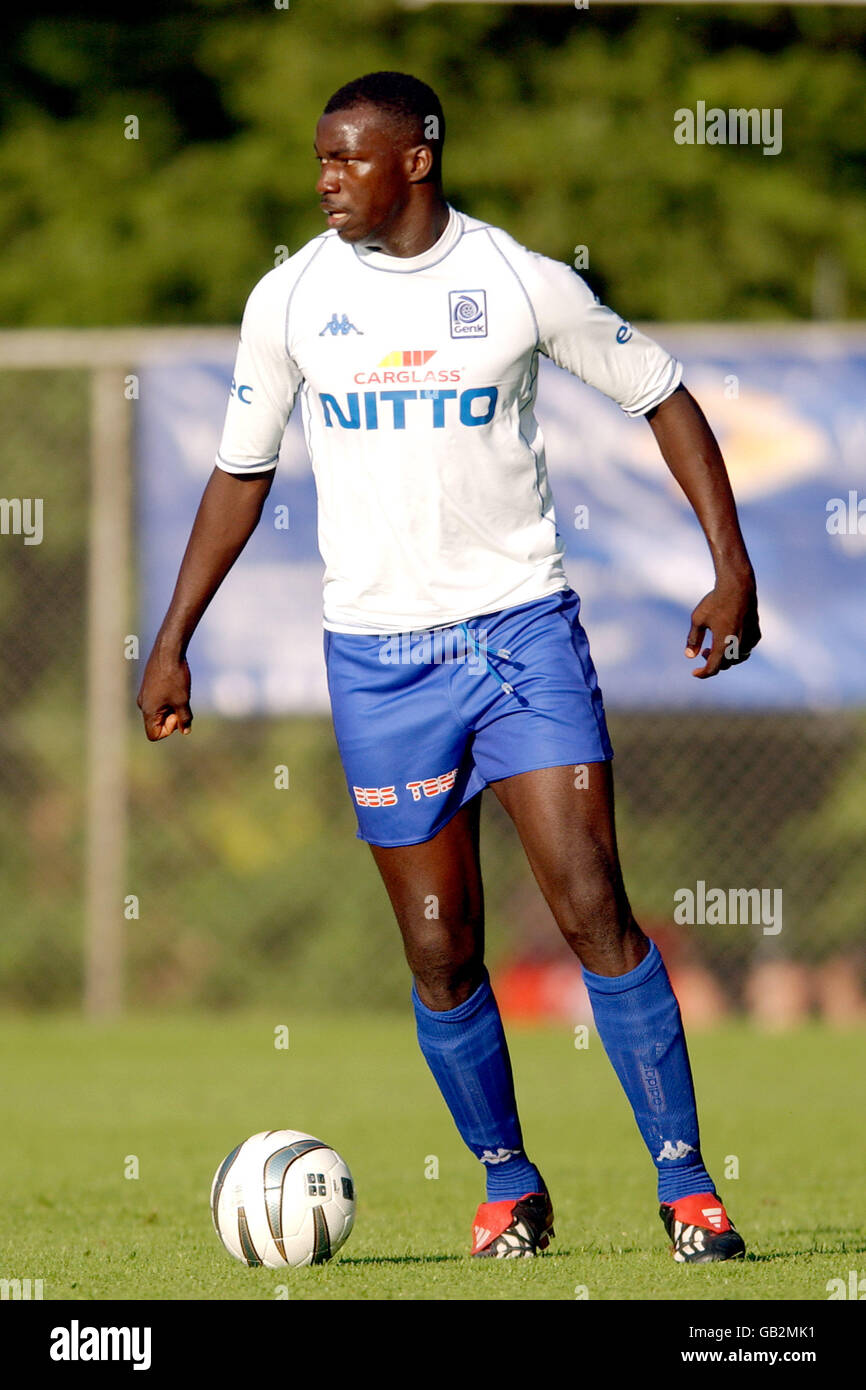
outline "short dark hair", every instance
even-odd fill
[[[411,75],[392,71],[379,71],[362,76],[342,86],[329,99],[324,109],[325,114],[369,104],[387,112],[410,144],[427,145],[431,151],[433,162],[431,177],[437,182],[441,182],[441,164],[445,133],[445,121],[441,103],[437,95],[429,85]]]

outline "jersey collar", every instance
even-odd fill
[[[426,269],[444,259],[451,251],[460,239],[464,230],[462,216],[449,204],[449,218],[441,237],[426,251],[415,257],[396,257],[383,252],[357,247],[352,248],[358,259],[365,265],[371,268],[399,274],[411,273]]]

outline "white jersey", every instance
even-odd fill
[[[538,599],[567,586],[539,425],[534,414],[539,352],[615,400],[628,415],[640,416],[666,398],[680,382],[681,366],[668,353],[600,303],[573,269],[520,247],[507,233],[453,210],[437,244],[417,257],[401,258],[344,244],[333,229],[323,233],[261,279],[247,301],[222,441],[215,462],[231,474],[256,473],[275,466],[285,425],[300,390],[304,426],[317,488],[319,546],[324,561],[324,626],[335,631],[399,632],[445,625]]]

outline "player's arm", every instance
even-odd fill
[[[204,612],[258,524],[274,476],[281,441],[302,377],[286,348],[285,333],[287,281],[272,270],[257,284],[247,301],[223,432],[215,466],[200,503],[169,607],[147,663],[137,701],[142,712],[147,737],[154,742],[178,730],[188,734],[192,718],[190,707],[190,674],[186,659],[187,646]]]
[[[708,540],[716,571],[716,585],[694,609],[685,652],[692,659],[702,653],[706,664],[691,673],[703,679],[745,659],[760,638],[754,577],[740,529],[726,469],[715,439],[697,403],[680,384],[681,366],[671,355],[600,302],[579,275],[568,267],[516,248],[516,257],[536,315],[538,347],[553,361],[616,401],[630,418],[648,417],[666,462],[691,503]],[[707,629],[713,633],[712,648],[700,650]]]
[[[755,578],[740,528],[734,498],[720,448],[699,406],[684,386],[679,385],[670,396],[646,414],[665,462],[691,504],[706,536],[715,569],[715,586],[694,608],[684,654],[691,660],[702,654],[706,663],[691,673],[698,678],[707,678],[745,659],[760,639]],[[708,629],[712,634],[712,647],[701,648]]]
[[[148,739],[154,741],[168,736],[177,729],[188,734],[193,717],[190,707],[190,672],[186,657],[187,646],[203,614],[260,520],[262,509],[274,478],[274,470],[258,474],[236,475],[215,467],[203,494],[178,575],[173,596],[146,665],[137,700]]]

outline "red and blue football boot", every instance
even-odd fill
[[[542,1192],[526,1194],[518,1199],[482,1203],[478,1208],[473,1225],[472,1256],[496,1258],[530,1258],[545,1250],[554,1234],[553,1210],[546,1186]]]
[[[672,1241],[671,1254],[676,1262],[703,1263],[742,1258],[745,1253],[745,1244],[731,1223],[719,1197],[714,1193],[703,1193],[684,1197],[660,1206],[659,1214]]]

